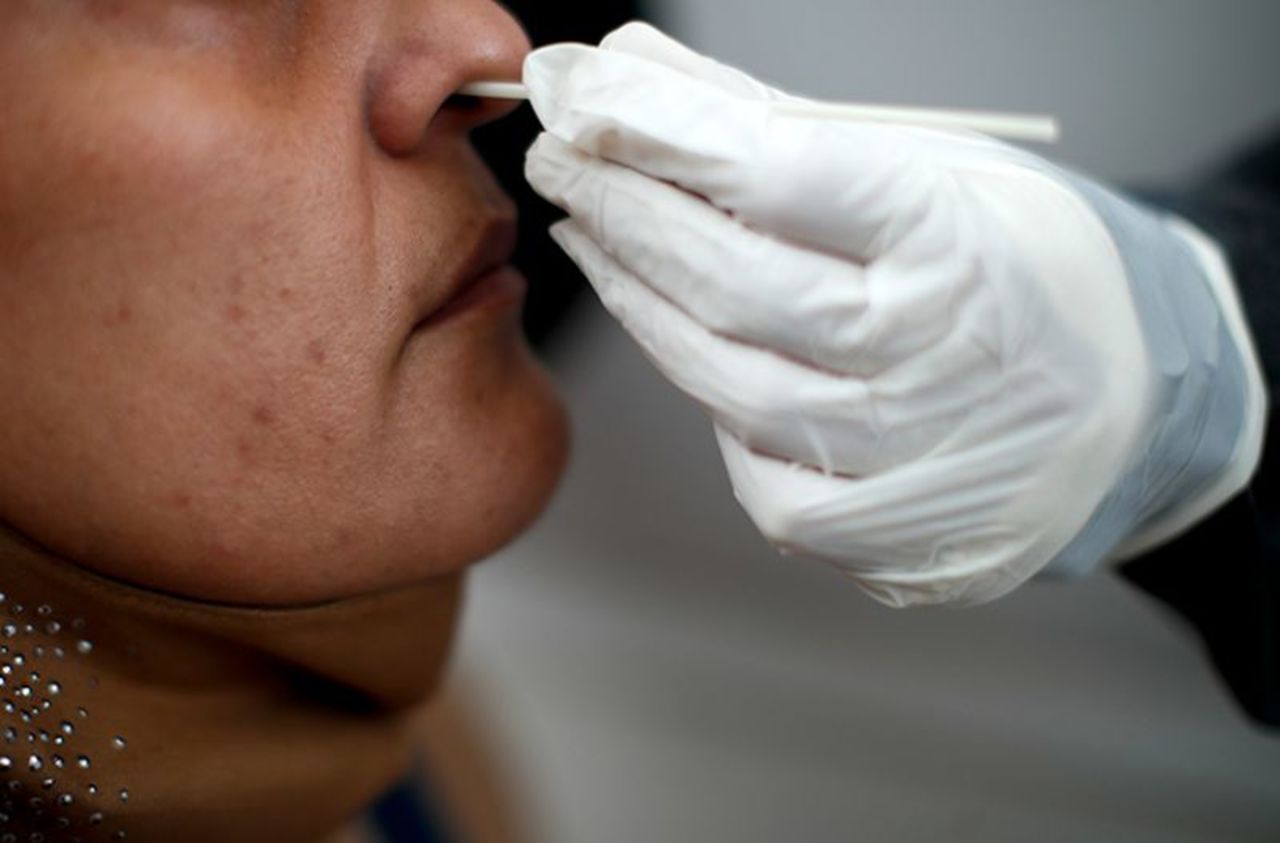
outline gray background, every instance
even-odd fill
[[[1280,3],[1273,0],[863,0],[793,0],[783,3],[754,0],[669,0],[658,5],[670,27],[696,47],[799,93],[841,99],[1049,112],[1063,119],[1065,140],[1052,154],[1107,179],[1179,179],[1243,137],[1280,121]]]
[[[827,567],[773,555],[734,504],[705,419],[651,370],[617,328],[595,308],[569,351],[554,363],[577,420],[577,456],[557,503],[535,532],[478,570],[453,680],[465,684],[520,798],[534,840],[555,843],[846,841],[1280,841],[1280,740],[1249,728],[1222,690],[1191,636],[1149,602],[1105,574],[1074,584],[1033,584],[1005,600],[976,610],[896,612],[878,607]],[[1053,156],[1110,179],[1165,182],[1186,178],[1257,128],[1280,119],[1280,3],[1173,0],[924,2],[680,0],[666,6],[666,24],[693,45],[801,93],[845,99],[1049,111],[1062,117],[1068,136]]]

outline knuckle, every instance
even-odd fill
[[[749,510],[755,524],[767,541],[775,546],[790,547],[804,546],[807,520],[802,509],[784,496],[770,494],[762,500],[757,500]]]

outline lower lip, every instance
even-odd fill
[[[528,282],[515,266],[505,265],[471,281],[457,294],[420,323],[415,330],[421,330],[448,321],[453,321],[463,317],[488,312],[500,311],[504,312],[522,303],[527,290]]]

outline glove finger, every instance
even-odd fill
[[[963,389],[965,373],[955,372],[947,361],[961,359],[952,353],[927,362],[925,372],[936,381],[917,376],[915,389],[881,389],[875,382],[813,369],[755,346],[742,344],[707,330],[624,268],[595,243],[575,221],[565,221],[552,228],[552,235],[588,276],[603,302],[667,378],[707,408],[717,422],[756,449],[829,472],[864,475],[880,472],[929,452],[954,433],[959,422],[972,406],[971,401],[954,401],[957,382]]]
[[[944,195],[949,184],[925,155],[911,152],[920,143],[911,130],[892,126],[845,123],[772,116],[768,103],[731,95],[717,86],[648,59],[576,45],[556,45],[533,52],[525,62],[525,80],[540,120],[550,133],[578,149],[683,187],[755,227],[864,262],[875,261],[914,237],[920,249],[934,254],[954,233],[948,218],[957,206]]]
[[[692,77],[714,85],[729,94],[747,99],[768,100],[787,100],[793,98],[758,81],[746,73],[699,54],[650,25],[642,22],[631,22],[609,34],[600,44],[601,50],[628,54],[670,67]]]
[[[966,295],[975,278],[965,262],[936,261],[905,269],[888,260],[868,268],[755,232],[684,191],[580,151],[545,133],[529,152],[526,178],[544,197],[566,209],[591,238],[622,265],[713,332],[771,349],[819,367],[867,377],[894,367],[945,342],[959,330],[978,337],[984,330],[999,337],[998,319],[978,312],[991,298]]]
[[[531,185],[545,198],[568,211],[580,227],[614,259],[711,331],[750,344],[760,345],[817,366],[847,373],[870,374],[898,361],[886,359],[867,339],[887,333],[875,330],[868,315],[868,299],[861,266],[831,256],[797,247],[752,231],[684,191],[634,171],[583,153],[544,133],[529,151],[526,174]]]
[[[867,479],[826,475],[758,453],[726,429],[717,426],[716,434],[735,495],[765,537],[779,549],[827,561],[848,574],[874,599],[895,607],[932,604],[975,605],[999,598],[1027,580],[1057,552],[1056,537],[1003,522],[1000,516],[1007,496],[1017,491],[1010,482],[977,482],[993,470],[971,455],[954,455],[938,460],[926,460]]]

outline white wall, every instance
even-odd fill
[[[658,16],[692,45],[799,93],[836,98],[946,106],[1047,111],[1062,117],[1067,136],[1052,155],[1104,176],[1132,180],[1175,179],[1266,124],[1280,125],[1280,3],[1275,0],[794,0],[658,0]]]

